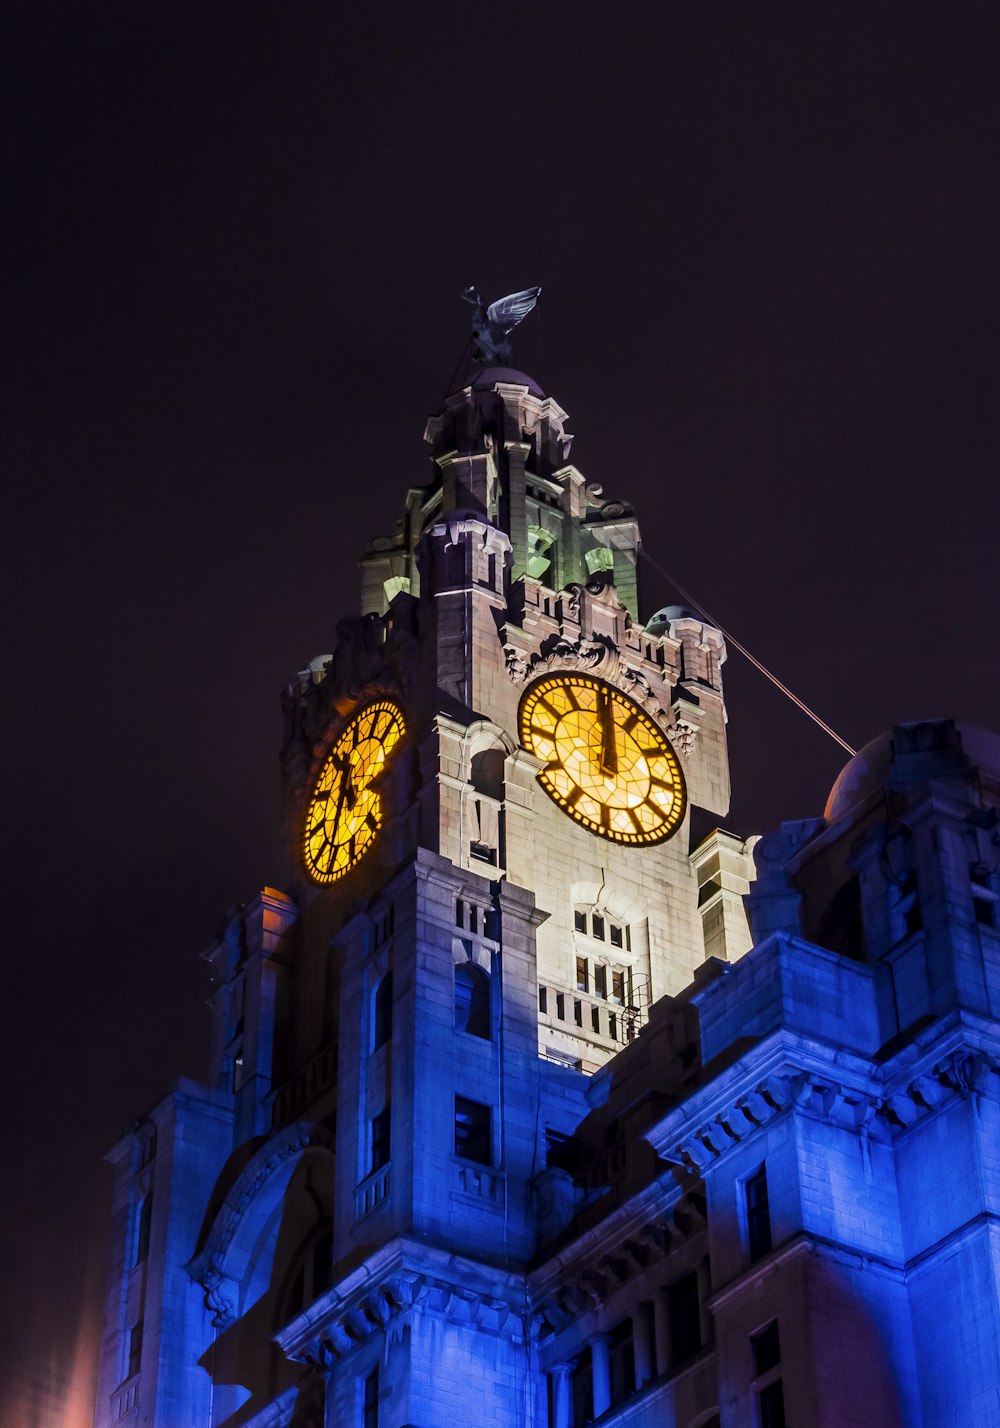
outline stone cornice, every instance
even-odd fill
[[[669,1112],[643,1135],[662,1159],[698,1177],[727,1158],[728,1154],[788,1110],[887,1144],[958,1097],[974,1094],[1000,1101],[1000,1061],[986,1051],[969,1045],[960,1035],[947,1036],[928,1049],[921,1063],[909,1066],[904,1076],[886,1076],[884,1069],[864,1058],[780,1030]]]
[[[474,1326],[476,1330],[523,1343],[526,1301],[525,1278],[520,1274],[487,1266],[436,1247],[401,1238],[384,1245],[273,1337],[287,1357],[325,1370],[379,1330],[392,1335],[401,1331],[415,1312],[450,1322]]]

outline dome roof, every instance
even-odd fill
[[[870,741],[845,765],[831,789],[824,813],[827,823],[835,822],[863,803],[886,783],[895,788],[933,778],[961,772],[973,765],[1000,783],[1000,735],[973,725],[950,720],[938,720],[899,725]]]
[[[514,368],[499,366],[486,366],[473,371],[469,384],[474,390],[491,389],[498,383],[505,383],[527,387],[535,396],[544,397],[545,393],[533,378]]]

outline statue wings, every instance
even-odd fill
[[[487,310],[486,318],[490,325],[505,337],[526,317],[536,304],[541,292],[541,286],[536,286],[509,295],[492,303]]]
[[[494,302],[483,312],[482,301],[475,287],[469,287],[462,297],[476,308],[472,320],[475,360],[491,363],[512,363],[514,354],[507,338],[537,304],[541,289],[538,285],[509,295]]]

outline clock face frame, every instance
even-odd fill
[[[402,712],[392,699],[378,699],[366,705],[353,715],[334,742],[321,769],[307,805],[302,838],[302,856],[307,875],[316,884],[327,885],[339,880],[356,865],[370,847],[382,824],[382,796],[373,785],[406,730]]]
[[[683,819],[687,803],[685,782],[678,758],[659,726],[635,701],[607,682],[592,675],[574,672],[549,674],[530,685],[521,698],[518,717],[519,738],[526,749],[546,764],[537,777],[544,790],[566,813],[590,831],[618,844],[648,846],[663,842],[676,832]]]

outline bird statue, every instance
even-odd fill
[[[511,294],[492,303],[484,313],[481,296],[475,286],[469,286],[461,296],[475,309],[472,317],[473,359],[484,363],[504,365],[513,364],[514,358],[509,336],[535,306],[541,291],[539,285]]]

